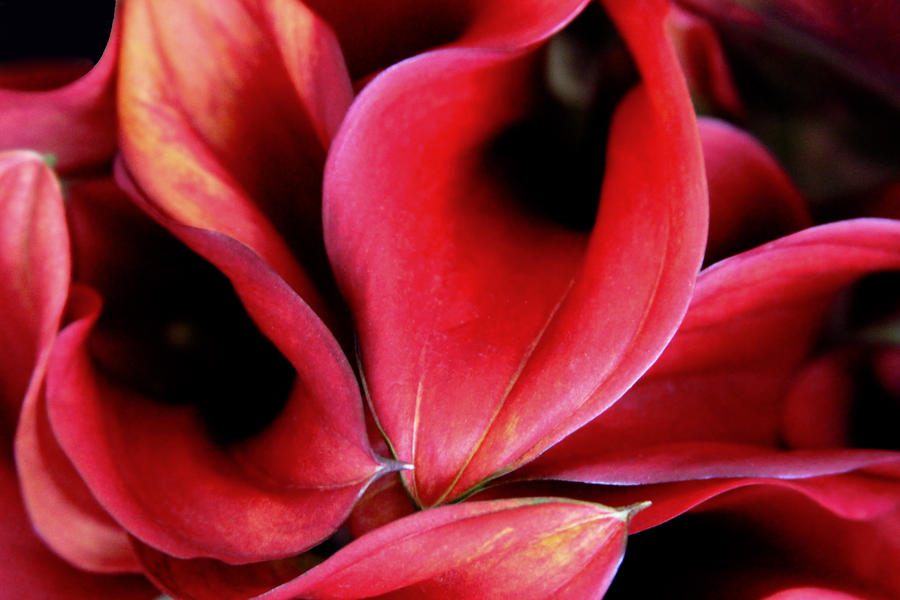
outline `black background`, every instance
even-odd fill
[[[38,0],[0,0],[0,61],[56,57],[81,57],[95,61],[100,57],[107,42],[112,22],[115,5],[115,0],[73,0],[53,2]]]

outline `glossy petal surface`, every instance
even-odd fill
[[[763,146],[750,135],[723,121],[704,117],[699,123],[710,196],[710,230],[705,262],[709,264],[812,225],[812,220],[803,198],[774,159]]]
[[[454,48],[424,55],[385,72],[363,91],[335,145],[326,175],[325,224],[330,257],[358,321],[364,370],[376,413],[400,460],[416,464],[415,476],[408,481],[417,500],[426,505],[456,497],[480,481],[543,450],[613,402],[652,362],[681,318],[699,262],[705,227],[705,193],[694,122],[673,52],[665,41],[660,14],[643,5],[612,11],[641,68],[645,83],[624,101],[613,124],[600,210],[591,238],[537,218],[516,204],[516,198],[478,167],[485,145],[503,128],[522,116],[533,57]],[[678,169],[666,157],[679,155]]]
[[[599,598],[613,575],[623,552],[630,509],[618,510],[561,499],[524,499],[455,505],[422,512],[395,522],[357,540],[305,575],[260,597],[269,600],[303,597],[321,599],[355,598],[373,596],[384,598],[472,598],[479,597],[532,599],[545,598]]]

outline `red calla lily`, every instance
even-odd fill
[[[622,102],[612,126],[600,211],[591,237],[532,217],[478,165],[485,147],[505,127],[522,116],[530,85],[531,54],[452,48],[425,54],[388,70],[367,86],[352,108],[330,155],[325,184],[325,229],[330,258],[358,323],[363,368],[376,415],[399,459],[416,465],[406,480],[415,499],[425,506],[456,498],[483,481],[530,459],[612,404],[655,359],[682,317],[702,252],[705,227],[705,196],[697,135],[685,87],[663,28],[665,5],[649,2],[634,4],[609,3],[609,11],[632,50],[644,83]]]

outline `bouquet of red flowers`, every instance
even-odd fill
[[[0,588],[4,599],[244,599],[560,599],[661,597],[763,599],[884,599],[900,597],[900,78],[896,63],[900,8],[873,1],[529,0],[351,2],[341,0],[121,0],[96,19],[105,48],[89,61],[35,55],[15,29],[51,21],[49,15],[0,14],[9,33],[0,66],[0,497]],[[66,23],[45,35],[65,43]]]

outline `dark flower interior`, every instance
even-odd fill
[[[287,399],[296,374],[291,364],[255,327],[225,276],[144,216],[126,206],[120,196],[103,205],[76,190],[73,217],[80,279],[96,287],[104,298],[104,306],[89,346],[99,368],[109,378],[162,403],[194,407],[215,442],[230,443],[251,437],[276,418]],[[104,250],[110,246],[130,249],[127,256]],[[129,245],[115,243],[120,236],[129,238]]]
[[[590,231],[594,223],[599,201],[609,128],[615,108],[626,92],[639,82],[639,75],[628,51],[602,7],[593,2],[579,17],[542,47],[536,75],[534,107],[528,116],[502,131],[486,150],[484,167],[488,174],[501,180],[522,203],[523,207],[540,218],[549,219],[565,227],[581,231]]]
[[[900,438],[897,434],[896,424],[900,421],[900,397],[887,386],[876,369],[876,361],[882,352],[898,345],[897,332],[900,321],[900,305],[897,300],[896,290],[900,289],[900,272],[882,272],[865,277],[842,294],[832,307],[827,328],[819,344],[821,353],[836,348],[846,348],[850,355],[849,363],[854,389],[854,400],[849,413],[848,436],[853,447],[900,450]]]

